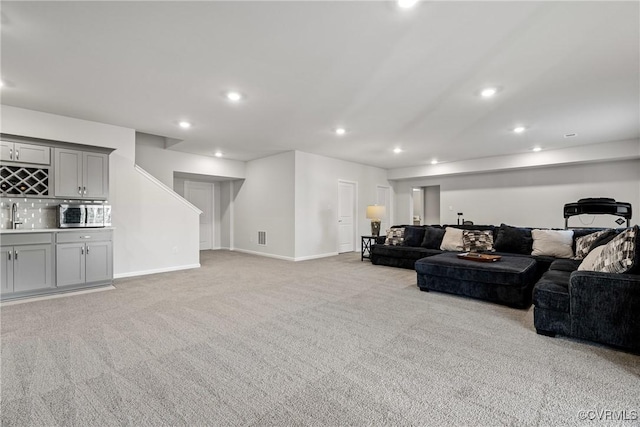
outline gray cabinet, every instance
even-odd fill
[[[20,295],[48,289],[55,288],[52,271],[53,259],[53,249],[50,233],[39,234],[3,236],[3,245],[0,251],[0,269],[1,281],[0,290],[3,296],[10,294]],[[22,242],[26,244],[18,244]]]
[[[108,154],[102,153],[81,151],[63,148],[54,148],[54,170],[55,180],[54,195],[57,197],[71,197],[80,199],[84,198],[95,199],[107,199],[109,191],[108,174]]]
[[[4,141],[0,141],[0,160],[7,162],[13,162],[50,165],[50,147],[32,144]]]
[[[56,257],[57,287],[86,284],[102,284],[111,282],[113,277],[112,231],[106,230],[99,231],[79,232],[71,232],[57,233]]]

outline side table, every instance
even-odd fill
[[[361,236],[361,261],[363,261],[366,257],[366,259],[370,259],[371,255],[371,247],[373,243],[375,243],[376,240],[378,236],[364,235],[365,236]]]

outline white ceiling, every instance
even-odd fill
[[[640,7],[638,2],[425,2],[410,11],[399,10],[393,2],[294,2],[18,2],[2,1],[1,73],[4,84],[1,95],[4,104],[117,125],[180,140],[172,149],[209,155],[220,149],[228,159],[247,160],[293,149],[388,168],[428,164],[434,157],[444,162],[526,152],[536,145],[549,149],[637,138],[640,134]],[[222,92],[233,88],[247,95],[247,99],[236,106],[223,99]],[[489,101],[478,96],[478,91],[489,84],[502,88],[499,94]],[[509,130],[520,123],[529,129],[519,136]],[[331,133],[337,125],[349,129],[343,138]],[[192,121],[193,127],[185,131],[176,125],[181,120]],[[575,132],[578,136],[569,140],[562,135]],[[401,147],[405,152],[393,154],[393,147]]]

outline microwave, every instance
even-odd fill
[[[73,204],[60,204],[58,208],[57,217],[59,228],[104,227],[111,226],[111,206],[107,205]]]

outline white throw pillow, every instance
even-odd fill
[[[533,247],[532,255],[537,256],[545,255],[560,258],[571,258],[574,256],[572,247],[573,239],[573,230],[544,230],[532,229]]]
[[[605,245],[601,245],[591,250],[583,260],[579,266],[577,270],[582,271],[594,271],[594,265],[596,260],[598,259],[605,247]]]
[[[445,232],[440,248],[441,250],[450,251],[463,251],[463,230],[450,227],[446,227]]]

